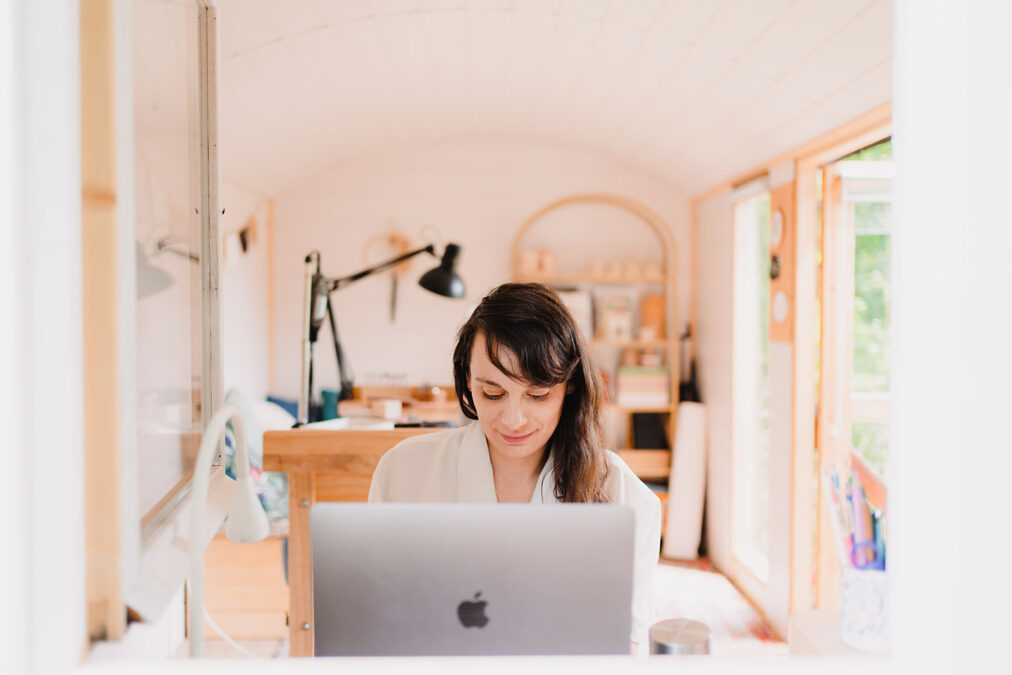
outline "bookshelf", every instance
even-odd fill
[[[615,450],[641,479],[659,482],[667,481],[671,464],[671,449],[633,447],[633,414],[650,413],[661,415],[668,446],[673,445],[678,401],[679,368],[678,320],[676,286],[676,247],[670,228],[654,211],[637,201],[621,195],[590,193],[569,196],[544,206],[526,220],[514,237],[512,255],[512,276],[513,280],[544,283],[558,290],[589,296],[592,316],[591,325],[592,334],[586,335],[592,351],[609,383],[609,402],[606,407],[606,424],[615,432],[620,431],[616,424],[624,427],[624,441],[615,443]],[[576,241],[562,241],[568,257],[563,268],[546,272],[531,269],[530,256],[537,245],[530,235],[535,228],[551,228],[558,213],[568,208],[589,206],[610,207],[631,215],[648,227],[655,240],[642,248],[642,259],[653,260],[660,252],[660,272],[634,274],[616,264],[588,251]],[[648,351],[660,356],[660,365],[667,370],[666,397],[654,404],[623,404],[617,385],[618,355],[629,350]],[[610,293],[641,299],[648,294],[661,296],[663,300],[662,321],[663,333],[641,337],[638,307],[634,302],[632,329],[629,335],[618,336],[602,334],[600,303]],[[603,235],[618,240],[623,238],[626,225],[616,217],[613,229]],[[611,263],[610,273],[600,273],[592,268],[602,268]],[[574,259],[573,251],[580,251],[583,259]],[[597,230],[613,227],[606,223]],[[616,438],[622,435],[609,433],[609,437]]]

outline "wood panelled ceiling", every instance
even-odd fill
[[[341,162],[401,146],[473,139],[511,139],[571,147],[602,154],[659,177],[691,196],[847,121],[891,99],[892,3],[888,0],[221,0],[219,10],[222,162],[225,179],[265,196],[275,196]]]

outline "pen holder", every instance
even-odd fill
[[[840,615],[840,638],[843,643],[860,650],[883,653],[888,650],[887,630],[887,574],[884,570],[868,569],[859,569],[844,565],[841,578]]]

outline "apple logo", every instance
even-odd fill
[[[474,595],[474,601],[465,600],[459,604],[457,612],[460,621],[465,628],[475,627],[482,628],[487,624],[489,620],[485,613],[485,608],[488,603],[484,600],[479,600],[482,591],[480,591]]]

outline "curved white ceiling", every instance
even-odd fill
[[[471,138],[511,138],[565,145],[598,152],[657,175],[689,195],[707,189],[891,99],[891,1],[884,0],[223,0],[219,6],[222,163],[225,179],[265,196],[274,196],[344,161],[390,147]]]

